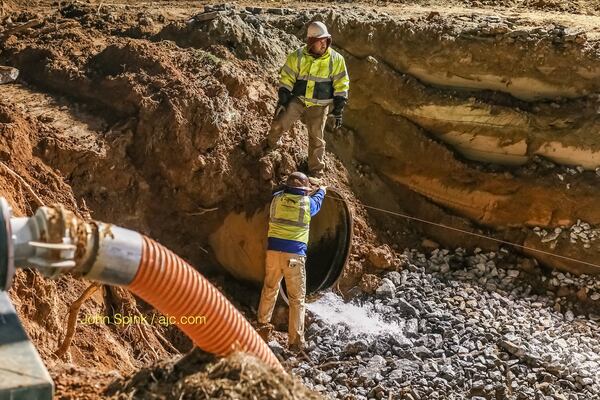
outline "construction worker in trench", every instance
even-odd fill
[[[346,67],[344,57],[330,47],[332,39],[325,25],[320,22],[313,22],[308,25],[306,45],[289,54],[285,63],[280,71],[280,86],[278,92],[278,103],[267,141],[270,149],[275,149],[281,146],[281,141],[283,133],[290,129],[296,120],[302,118],[307,127],[309,137],[308,166],[311,182],[318,184],[323,175],[325,150],[324,131],[329,110],[331,110],[330,116],[335,118],[335,129],[342,127],[342,114],[347,101],[349,89],[349,77]]]
[[[275,193],[271,202],[268,235],[268,245],[266,255],[265,277],[261,295],[258,313],[259,332],[264,336],[265,330],[270,333],[270,322],[278,294],[281,280],[284,277],[289,301],[289,316],[288,343],[291,351],[297,352],[302,349],[304,344],[304,328],[306,285],[306,253],[309,237],[310,219],[319,212],[326,193],[326,187],[322,186],[312,194],[308,177],[300,172],[294,172],[287,179],[283,190]]]

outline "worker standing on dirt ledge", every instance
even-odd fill
[[[305,297],[306,293],[306,273],[305,268],[307,244],[309,239],[310,218],[318,213],[326,193],[326,187],[322,186],[312,195],[307,195],[311,190],[308,177],[300,172],[294,172],[288,178],[283,190],[275,193],[271,203],[266,258],[265,277],[258,312],[259,331],[264,338],[270,331],[270,322],[279,291],[279,286],[283,276],[285,280],[289,302],[289,316],[288,343],[291,351],[298,352],[303,348],[304,342]]]
[[[268,137],[268,144],[270,149],[275,149],[281,145],[281,138],[284,132],[291,128],[295,121],[302,118],[307,127],[309,138],[308,161],[309,175],[317,180],[323,177],[325,148],[324,133],[328,110],[332,105],[330,116],[335,117],[335,129],[342,126],[342,114],[348,97],[349,87],[349,79],[344,58],[341,54],[330,48],[332,38],[323,22],[311,22],[307,29],[307,41],[306,45],[289,54],[285,63],[280,71],[280,86],[278,92],[278,101],[275,114]]]

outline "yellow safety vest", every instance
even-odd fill
[[[332,104],[334,96],[348,97],[349,85],[349,79],[344,58],[341,54],[330,48],[321,56],[317,58],[309,53],[306,45],[289,54],[285,63],[280,72],[280,86],[286,88],[301,100],[308,106]]]
[[[310,197],[282,192],[275,195],[271,203],[268,237],[297,241],[307,244],[309,237],[309,229],[311,217],[310,214]]]

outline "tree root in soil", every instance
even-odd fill
[[[30,185],[20,175],[15,172],[5,164],[2,162],[0,162],[0,166],[10,175],[21,183],[21,184],[28,192],[36,203],[38,207],[44,206],[45,205],[43,201],[36,193]]]
[[[69,310],[67,330],[64,340],[57,350],[52,354],[58,358],[61,358],[65,355],[69,348],[76,329],[77,317],[79,310],[84,302],[94,294],[102,285],[99,283],[94,283],[87,287],[78,299],[70,305]]]

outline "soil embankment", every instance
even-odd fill
[[[303,125],[296,124],[280,152],[265,153],[264,140],[274,108],[277,71],[286,53],[302,43],[305,24],[314,18],[326,21],[334,36],[334,46],[345,55],[353,84],[342,130],[327,133],[328,145],[326,183],[336,187],[350,203],[355,215],[353,251],[338,287],[346,293],[370,292],[379,280],[366,273],[411,268],[402,250],[440,247],[499,250],[497,243],[467,234],[473,232],[529,246],[529,254],[546,265],[577,273],[598,273],[598,268],[534,252],[535,248],[595,264],[600,247],[597,242],[600,210],[597,206],[600,141],[593,133],[599,129],[600,43],[594,4],[537,3],[515,15],[496,3],[492,12],[476,1],[456,4],[481,7],[475,11],[410,7],[370,11],[367,5],[314,8],[309,4],[291,8],[250,7],[166,2],[160,9],[147,3],[113,4],[75,2],[51,7],[43,3],[26,10],[14,2],[0,2],[0,64],[20,68],[19,81],[0,87],[0,161],[12,171],[0,174],[0,189],[18,215],[31,214],[40,203],[61,202],[76,213],[141,231],[176,251],[214,279],[252,319],[256,289],[247,287],[238,292],[219,269],[217,252],[224,245],[213,241],[225,222],[260,215],[273,190],[289,172],[306,168],[307,139]],[[66,359],[55,360],[52,354],[64,334],[67,309],[87,285],[67,277],[52,282],[30,271],[18,273],[11,295],[29,333],[58,382],[59,393],[81,398],[76,382],[88,382],[93,369],[103,383],[115,379],[111,371],[127,374],[191,347],[188,341],[171,327],[80,326]],[[171,375],[167,365],[160,385],[165,394],[188,378],[212,386],[210,381],[235,376],[231,385],[245,384],[264,373],[229,366],[243,361],[235,359],[207,367],[199,376]],[[84,305],[81,313],[154,312],[124,291],[105,288]],[[543,280],[539,287],[566,299],[557,312],[581,302],[583,310],[598,308],[594,286],[552,285]],[[406,214],[464,230],[462,234],[383,214],[365,205]],[[527,12],[538,9],[589,11],[590,16]],[[525,270],[536,263],[512,256],[509,269]],[[126,392],[135,389],[135,377],[119,387]],[[462,255],[449,269],[467,263]],[[543,278],[547,272],[537,267],[531,270]],[[84,395],[94,399],[101,388]],[[440,325],[422,332],[433,335]]]

